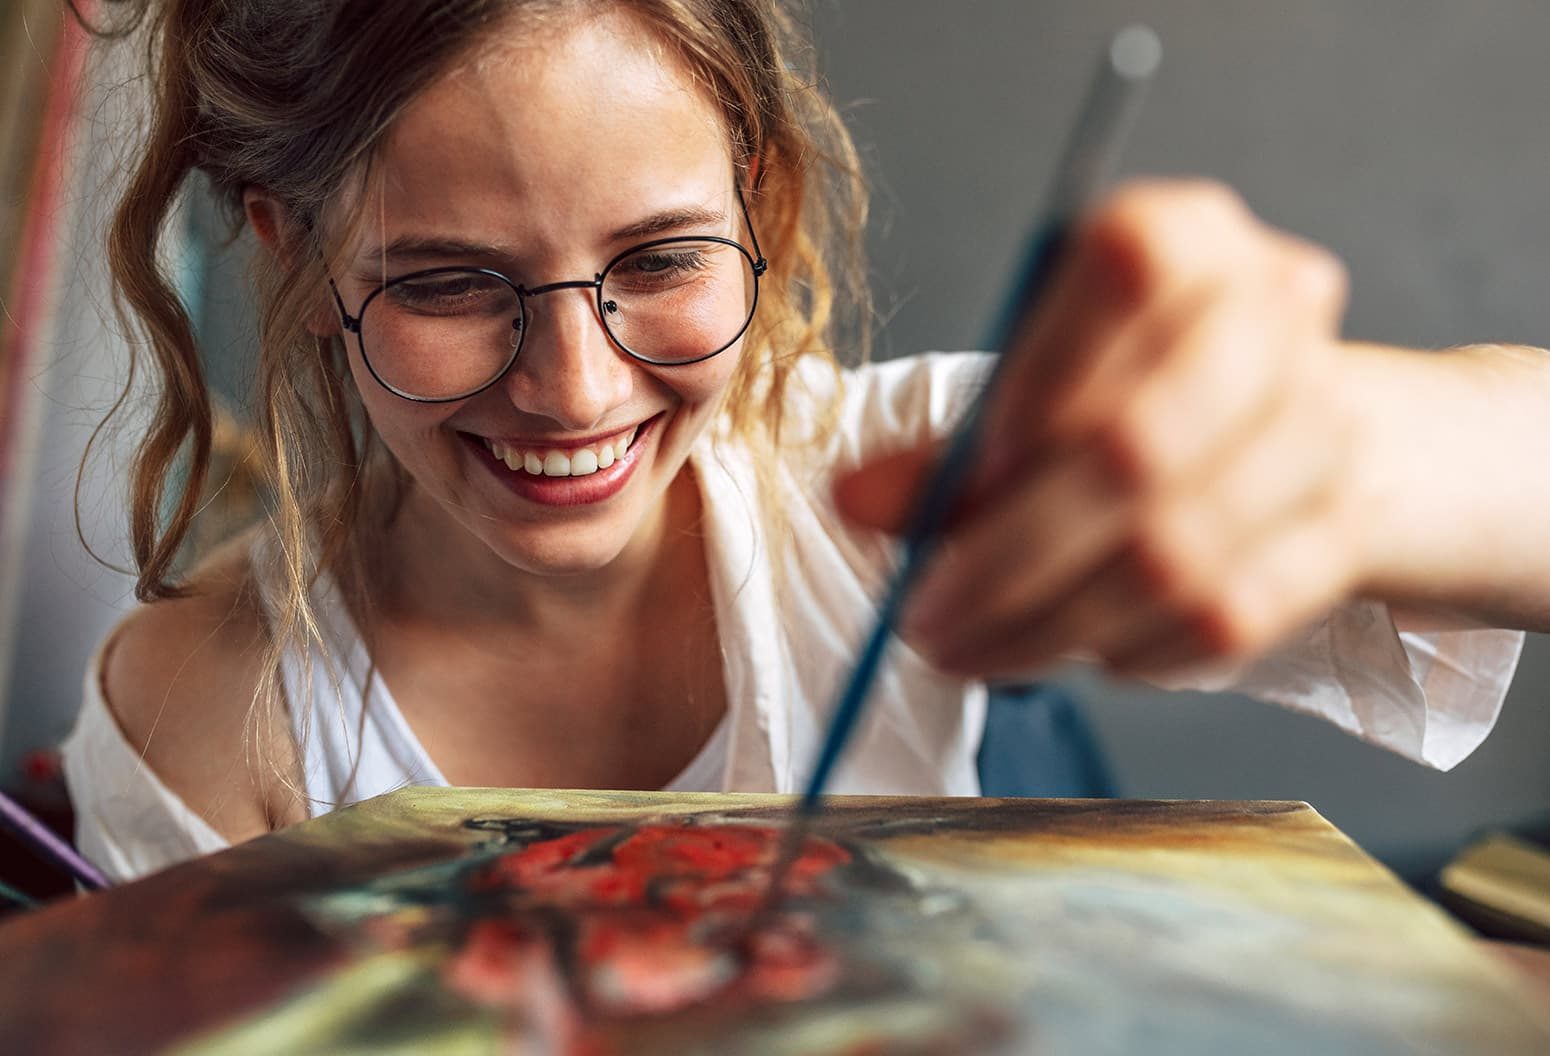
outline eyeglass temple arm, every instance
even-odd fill
[[[756,277],[762,277],[768,269],[768,262],[762,253],[748,209],[740,181],[735,181],[735,190],[750,238],[754,254],[753,269]]]
[[[301,222],[314,244],[324,268],[328,284],[341,317],[342,326],[347,332],[360,333],[361,318],[351,316],[345,307],[332,276],[328,271],[327,257],[319,240],[311,216],[302,216]]]
[[[359,317],[352,317],[347,311],[333,279],[330,275],[327,280],[330,289],[341,317],[342,326],[348,333],[360,333],[361,321]]]

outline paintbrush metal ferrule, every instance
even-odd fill
[[[1006,354],[1020,326],[1038,308],[1065,247],[1069,231],[1108,180],[1145,89],[1161,61],[1161,45],[1154,31],[1136,24],[1121,30],[1109,41],[1059,161],[1049,201],[1029,243],[1019,276],[993,329],[989,348]],[[765,920],[777,909],[786,878],[819,809],[825,788],[860,718],[911,585],[935,549],[946,521],[971,470],[985,411],[1011,357],[1002,354],[952,436],[918,503],[904,541],[902,559],[886,588],[873,625],[835,707],[802,796],[772,867],[768,891],[754,919]]]

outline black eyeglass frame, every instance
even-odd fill
[[[759,299],[759,280],[768,270],[768,261],[761,252],[740,186],[735,192],[752,245],[752,252],[738,241],[718,236],[675,236],[651,240],[626,248],[614,256],[591,280],[567,280],[526,288],[496,269],[453,265],[424,269],[396,277],[378,286],[363,300],[357,314],[351,317],[331,275],[328,280],[345,330],[355,334],[363,362],[376,382],[399,398],[418,403],[435,404],[454,402],[476,396],[502,380],[520,356],[528,327],[528,299],[564,289],[593,289],[602,327],[610,342],[631,358],[649,365],[662,367],[685,366],[709,360],[737,343],[751,326]],[[489,380],[474,388],[452,396],[428,397],[412,394],[391,384],[378,373],[365,347],[362,320],[373,300],[397,284],[444,274],[481,274],[501,281],[516,295],[520,314],[511,323],[518,337],[507,360]],[[753,296],[744,322],[735,335],[717,349],[691,359],[658,360],[630,349],[616,336],[606,320],[617,305],[603,299],[603,284],[615,265],[636,254],[663,246],[714,242],[734,248],[749,262],[754,280]]]

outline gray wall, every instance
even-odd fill
[[[876,215],[869,240],[883,328],[878,355],[979,344],[1095,56],[1110,31],[1141,17],[1163,36],[1166,61],[1127,152],[1130,173],[1207,174],[1231,182],[1267,219],[1339,251],[1354,274],[1348,335],[1428,348],[1482,339],[1550,344],[1550,303],[1539,291],[1550,278],[1550,130],[1542,119],[1550,93],[1543,75],[1543,43],[1550,39],[1550,5],[1532,0],[1362,0],[1171,0],[1166,4],[1094,0],[966,0],[819,0],[814,6],[816,39],[829,90],[843,103],[876,182]],[[1481,827],[1550,810],[1550,648],[1532,638],[1500,725],[1484,747],[1449,775],[1432,773],[1301,717],[1241,699],[1166,694],[1083,679],[1092,715],[1126,796],[1305,798],[1367,847],[1412,877],[1425,877],[1463,839]]]

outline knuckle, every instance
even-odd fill
[[[1131,546],[1131,557],[1140,579],[1142,592],[1154,603],[1178,616],[1187,616],[1198,607],[1199,588],[1204,560],[1204,541],[1201,533],[1180,513],[1158,510],[1145,517]]]
[[[1302,304],[1315,309],[1337,313],[1343,310],[1349,294],[1349,274],[1343,262],[1336,254],[1322,247],[1308,243],[1298,243],[1289,255],[1286,267],[1286,282],[1293,294]]]
[[[1148,401],[1133,397],[1097,428],[1097,438],[1104,465],[1113,484],[1123,493],[1145,495],[1153,491],[1168,474],[1172,461],[1169,439],[1165,431],[1158,428],[1157,417]]]
[[[1181,212],[1188,212],[1188,217],[1197,228],[1216,234],[1239,229],[1253,219],[1251,211],[1239,193],[1226,183],[1209,178],[1196,178],[1180,182],[1177,191]]]
[[[1139,181],[1117,190],[1089,218],[1080,241],[1082,251],[1115,299],[1128,306],[1139,306],[1157,298],[1183,275],[1199,270],[1203,263],[1220,254],[1206,251],[1237,245],[1252,216],[1243,201],[1233,189],[1214,180]]]
[[[1145,215],[1164,215],[1187,211],[1197,220],[1214,218],[1218,221],[1239,221],[1248,214],[1247,207],[1239,194],[1229,185],[1219,180],[1203,177],[1139,180],[1129,182],[1109,195],[1109,204],[1119,211],[1132,211]]]
[[[1241,582],[1228,584],[1198,607],[1194,620],[1202,649],[1209,657],[1219,659],[1244,658],[1262,653],[1272,642],[1272,622],[1269,614],[1253,592],[1246,590]]]
[[[1135,308],[1150,302],[1161,294],[1181,255],[1186,249],[1172,230],[1164,200],[1149,188],[1132,188],[1118,193],[1101,206],[1088,223],[1081,243],[1090,267],[1100,279],[1109,295],[1123,306]]]

